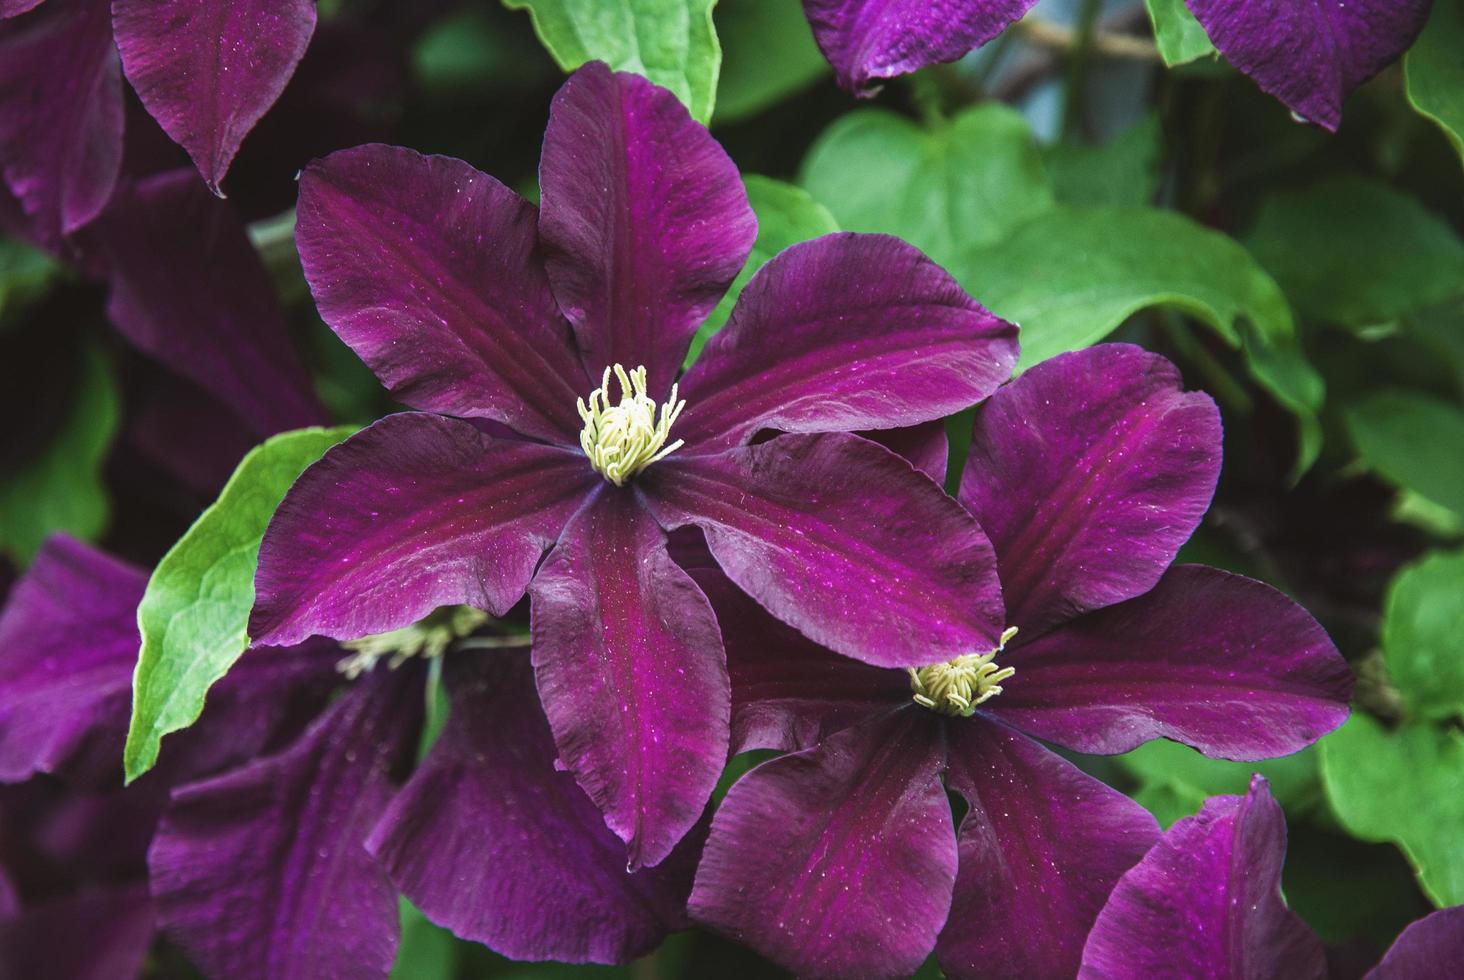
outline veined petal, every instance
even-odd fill
[[[530,587],[534,663],[539,693],[563,763],[604,814],[605,823],[626,843],[630,868],[659,865],[700,818],[727,757],[730,694],[721,636],[709,602],[686,572],[677,567],[666,552],[666,536],[630,490],[603,485],[572,521]]]
[[[540,168],[542,203],[539,226],[554,294],[576,330],[586,370],[593,378],[612,363],[647,367],[650,395],[661,401],[675,377],[696,328],[712,310],[744,264],[756,235],[756,222],[736,167],[719,145],[673,94],[634,74],[611,72],[602,62],[591,62],[572,74],[555,97],[545,135]]]
[[[911,426],[858,433],[864,437],[882,445],[904,458],[938,485],[945,485],[950,453],[950,444],[944,420],[939,419]]]
[[[832,650],[878,666],[929,664],[997,646],[1004,616],[991,548],[981,530],[965,511],[907,462],[872,442],[849,434],[789,435],[714,456],[667,457],[639,477],[649,506],[666,528],[696,523],[726,575],[775,616]]]
[[[421,410],[498,420],[525,434],[575,446],[581,424],[574,404],[592,388],[574,355],[569,327],[556,308],[538,253],[535,208],[493,178],[456,159],[374,144],[343,150],[311,164],[301,176],[296,236],[304,272],[324,320],[367,363],[399,401]]]
[[[1154,818],[1135,803],[1024,736],[979,716],[949,721],[947,785],[970,805],[959,831],[960,866],[949,921],[940,938],[936,956],[943,971],[951,978],[1019,978],[1072,976],[1077,969],[1084,937],[1118,878],[1141,858],[1159,834]]]
[[[442,605],[467,604],[502,615],[523,595],[537,563],[598,479],[581,454],[538,444],[492,439],[467,422],[419,413],[404,413],[387,417],[330,450],[295,482],[274,515],[262,541],[249,634],[258,642],[286,646],[317,633],[344,640],[405,627]]]
[[[950,908],[957,858],[949,804],[938,777],[945,753],[937,720],[913,708],[889,712],[833,736],[820,746],[763,763],[734,784],[716,813],[689,904],[693,918],[749,946],[803,977],[898,976],[911,974],[930,953]]]
[[[515,960],[621,963],[650,952],[671,929],[681,928],[700,840],[689,838],[658,868],[627,873],[625,845],[606,826],[602,815],[569,774],[555,767],[557,752],[535,692],[528,655],[462,653],[447,658],[443,675],[453,702],[443,732],[411,780],[395,798],[367,844],[411,901],[436,923]]]
[[[712,452],[748,441],[759,428],[804,432],[894,428],[942,418],[982,400],[1009,376],[1017,358],[1016,327],[995,317],[974,301],[950,275],[910,245],[890,236],[842,233],[795,245],[778,254],[758,271],[741,294],[727,324],[710,341],[680,387],[687,404],[676,431],[694,452]]]
[[[1436,911],[1406,927],[1388,950],[1379,964],[1365,976],[1365,980],[1424,980],[1429,977],[1444,977],[1464,962],[1464,905]]]
[[[1121,753],[1159,736],[1184,742],[1207,754],[1230,759],[1256,760],[1292,754],[1345,722],[1353,683],[1352,673],[1321,626],[1300,605],[1263,583],[1203,566],[1181,566],[1170,570],[1148,594],[1082,617],[1008,653],[1002,662],[1018,672],[989,710],[1027,732],[1085,753]]]
[[[1055,357],[1034,367],[991,397],[978,411],[959,496],[990,537],[997,554],[1008,623],[1021,629],[1021,643],[1077,615],[1142,594],[1156,583],[1208,508],[1222,461],[1219,411],[1207,394],[1182,392],[1179,373],[1169,361],[1130,345],[1109,344]]]

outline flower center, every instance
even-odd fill
[[[420,621],[404,628],[343,643],[342,647],[354,653],[337,664],[338,671],[353,680],[371,671],[382,658],[390,656],[389,667],[394,670],[414,656],[439,658],[453,642],[467,636],[487,623],[491,617],[486,613],[468,606],[446,606],[436,610]]]
[[[652,463],[664,457],[683,445],[681,439],[667,445],[670,429],[686,403],[678,398],[678,386],[673,384],[668,401],[661,406],[658,420],[656,402],[647,395],[646,368],[642,365],[629,372],[618,363],[605,369],[600,387],[591,392],[588,401],[578,400],[577,407],[584,424],[580,437],[581,446],[594,468],[610,482],[619,486]],[[612,369],[620,387],[619,404],[611,405],[609,392]]]
[[[1002,692],[1001,682],[1015,675],[1015,668],[1002,668],[993,661],[1018,630],[1015,626],[1003,631],[998,648],[984,654],[965,654],[950,661],[921,668],[908,668],[914,702],[941,715],[970,717],[977,706]]]

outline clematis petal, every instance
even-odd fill
[[[1431,5],[1427,0],[1316,0],[1303,4],[1278,3],[1273,0],[1186,0],[1187,5],[1227,60],[1299,116],[1333,131],[1339,126],[1343,102],[1352,91],[1402,55],[1424,27]]]
[[[946,272],[912,246],[890,236],[842,233],[791,246],[764,265],[743,290],[725,328],[714,336],[680,387],[687,404],[675,432],[698,452],[711,452],[747,442],[760,427],[787,431],[841,431],[894,428],[939,419],[981,401],[1009,376],[1017,358],[1016,327],[985,311]]]
[[[44,0],[0,0],[0,19],[11,18],[27,12],[40,5]]]
[[[944,754],[940,725],[914,707],[882,715],[831,737],[820,746],[763,763],[734,784],[716,813],[690,900],[692,918],[748,945],[801,977],[909,976],[931,952],[950,908],[957,858],[949,805],[938,778]]]
[[[155,907],[142,883],[92,888],[21,910],[16,916],[0,919],[0,976],[15,978],[75,978],[79,980],[128,980],[144,975],[144,968],[155,934]]]
[[[604,817],[567,772],[555,768],[556,749],[534,689],[533,675],[527,655],[459,654],[446,660],[444,677],[453,701],[445,728],[417,772],[393,801],[367,844],[413,903],[433,921],[515,960],[621,963],[650,952],[672,929],[681,927],[700,841],[689,838],[658,868],[627,873],[624,844],[605,825]]]
[[[1021,629],[1020,643],[1076,615],[1140,595],[1156,583],[1208,508],[1221,465],[1221,430],[1218,410],[1207,394],[1182,392],[1179,373],[1169,361],[1130,345],[1110,344],[1062,355],[1035,366],[989,399],[978,411],[959,496],[989,536],[997,553],[1009,624]]]
[[[1296,753],[1347,720],[1353,675],[1322,627],[1300,605],[1263,583],[1203,566],[1181,566],[1170,570],[1148,594],[1085,616],[1012,651],[1002,662],[1018,672],[989,710],[1025,731],[1084,753],[1121,753],[1159,736],[1179,740],[1213,756],[1251,761]]]
[[[280,754],[176,791],[150,851],[151,884],[165,928],[209,977],[386,977],[394,959],[398,917],[396,890],[363,843],[391,799],[395,779],[415,752],[423,705],[421,673],[409,668],[394,672],[378,670],[337,700],[292,747]]]
[[[1117,879],[1141,858],[1159,834],[1153,817],[1135,803],[1024,736],[977,716],[948,723],[949,758],[946,783],[970,805],[959,831],[960,869],[949,920],[936,951],[940,967],[951,978],[1015,978],[1072,976],[1078,967],[1083,939]]]
[[[539,224],[550,279],[561,309],[574,325],[587,372],[597,380],[605,365],[646,366],[651,395],[660,401],[673,381],[697,327],[713,309],[744,264],[756,236],[756,221],[734,163],[673,94],[637,75],[610,71],[602,62],[591,62],[572,74],[554,98],[540,162],[542,205]]]
[[[215,193],[246,135],[280,96],[306,49],[317,21],[312,0],[113,0],[113,28],[124,71],[143,104],[171,138],[187,151],[211,190]]]
[[[1464,961],[1464,905],[1436,911],[1406,927],[1375,968],[1366,975],[1365,980],[1422,980],[1429,977],[1445,977]]]
[[[945,485],[950,453],[950,444],[944,420],[940,419],[906,427],[865,432],[859,434],[884,446],[907,460],[917,469],[939,485]]]
[[[469,604],[502,616],[523,594],[539,560],[597,479],[581,454],[531,443],[492,439],[467,422],[419,413],[403,413],[385,418],[333,448],[296,481],[271,520],[261,546],[250,632],[257,642],[287,647],[317,633],[344,640],[405,627],[442,605]]]
[[[657,866],[699,820],[727,757],[730,694],[721,636],[710,605],[693,580],[669,558],[664,533],[630,491],[604,484],[569,524],[530,588],[534,663],[538,688],[563,763],[604,814],[605,823],[626,843],[630,868]]]
[[[932,64],[953,61],[992,39],[1010,24],[1021,18],[1036,0],[927,0],[914,4],[901,0],[803,0],[803,7],[821,51],[834,68],[840,85],[864,97],[876,93],[885,79],[909,73]]]
[[[694,523],[703,529],[710,550],[727,575],[771,613],[825,647],[877,666],[928,664],[996,646],[1003,615],[991,548],[980,528],[952,499],[898,456],[871,442],[849,434],[793,434],[715,456],[667,457],[638,477],[654,514],[668,529]]]
[[[303,269],[323,318],[403,403],[425,411],[498,420],[529,436],[576,445],[581,423],[574,404],[592,388],[574,356],[569,326],[558,313],[536,249],[535,208],[494,179],[457,160],[379,144],[340,151],[309,165],[301,175],[296,235]]]
[[[61,238],[93,220],[110,198],[120,169],[123,144],[123,100],[120,69],[113,41],[108,0],[49,0],[38,9],[0,24],[0,167],[4,179],[19,200],[39,242],[52,250],[60,246]]]
[[[1285,906],[1279,890],[1286,843],[1285,818],[1262,777],[1255,776],[1247,796],[1211,797],[1197,815],[1179,820],[1141,861],[1121,878],[1099,916],[1084,948],[1080,977],[1089,980],[1154,975],[1234,977],[1276,977],[1317,980],[1327,975],[1322,945],[1310,928]]]

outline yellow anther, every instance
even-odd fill
[[[664,457],[683,445],[681,439],[668,444],[670,428],[685,406],[685,401],[678,398],[678,386],[673,384],[669,400],[659,407],[648,395],[646,367],[640,366],[629,372],[618,363],[605,369],[601,386],[591,393],[588,400],[578,399],[577,407],[584,424],[580,437],[581,446],[594,468],[610,482],[619,486],[652,463]],[[611,406],[609,390],[612,370],[620,386],[620,403]]]
[[[950,661],[921,668],[908,668],[914,702],[942,715],[968,717],[974,713],[976,707],[1002,692],[1001,683],[1015,675],[1015,668],[1002,668],[993,661],[1017,632],[1017,627],[1010,627],[1002,633],[998,648],[984,654],[965,654]]]

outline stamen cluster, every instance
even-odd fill
[[[647,370],[643,365],[629,372],[618,363],[605,369],[601,386],[590,394],[588,403],[583,399],[578,400],[577,407],[584,424],[580,437],[580,445],[594,468],[610,482],[619,486],[654,462],[684,445],[681,439],[667,445],[671,427],[686,404],[678,398],[678,386],[673,384],[669,399],[662,406],[657,420],[657,404],[647,393]],[[621,387],[619,404],[611,405],[609,391],[612,369]]]
[[[397,630],[368,636],[341,644],[344,648],[353,651],[353,655],[342,659],[335,668],[352,681],[371,671],[382,657],[390,657],[388,668],[395,670],[412,657],[436,658],[442,656],[453,642],[472,633],[487,623],[491,617],[485,612],[469,606],[451,606],[438,609],[419,622]]]
[[[921,668],[908,668],[914,702],[937,713],[954,717],[969,717],[977,706],[1002,692],[1001,682],[1015,675],[1015,668],[1002,668],[993,661],[1018,630],[1015,626],[1005,630],[996,649],[984,654],[965,654],[950,661]]]

